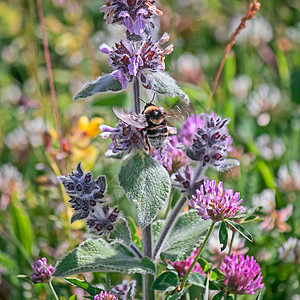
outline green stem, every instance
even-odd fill
[[[232,234],[230,245],[229,250],[227,255],[230,256],[230,254],[232,250],[233,242],[235,235],[236,232],[234,231]]]
[[[189,275],[193,269],[199,258],[213,230],[214,226],[216,222],[212,222],[212,223],[206,236],[204,241],[199,249],[199,251],[193,262],[188,271],[184,277],[184,279],[181,284],[180,289],[181,290],[183,290],[184,286],[185,286]]]
[[[234,300],[237,300],[237,294],[234,294]]]
[[[59,300],[59,298],[56,293],[53,287],[51,280],[50,280],[48,284],[49,284],[50,289],[55,299],[55,300]]]

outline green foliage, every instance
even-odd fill
[[[226,225],[224,221],[222,221],[221,224],[219,231],[219,239],[221,246],[222,244],[221,251],[224,251],[227,246],[228,237],[228,233]]]
[[[164,272],[156,278],[153,284],[153,289],[157,290],[168,291],[173,290],[179,283],[179,279],[177,274],[173,272]]]
[[[55,271],[53,276],[60,277],[64,277],[85,272],[98,272],[102,271],[111,272],[139,273],[144,274],[149,273],[154,275],[155,267],[149,258],[145,257],[141,260],[138,259],[132,255],[132,253],[119,243],[108,244],[105,240],[101,239],[96,240],[88,239],[82,243],[76,248],[64,256],[59,259],[55,267]]]
[[[178,218],[175,224],[168,237],[163,245],[161,255],[162,259],[167,260],[175,261],[177,260],[186,259],[191,253],[194,250],[202,243],[206,234],[211,223],[209,220],[205,221],[200,218],[195,210],[191,210],[181,214]],[[165,221],[163,219],[158,221],[154,222],[152,232],[153,230],[153,243],[154,245],[157,241],[164,225]]]
[[[86,291],[89,295],[94,296],[102,291],[104,291],[103,290],[93,286],[87,282],[85,278],[84,279],[83,281],[76,278],[64,278],[64,280],[75,286],[80,288]]]
[[[110,75],[105,75],[96,79],[96,80],[87,83],[74,95],[73,100],[77,100],[81,98],[86,98],[95,94],[98,93],[110,91],[114,91],[114,92],[118,91],[122,89],[122,87],[119,81],[115,79],[114,78],[113,76],[109,74]]]
[[[161,164],[144,153],[143,152],[139,152],[129,159],[121,169],[119,173],[119,178],[120,186],[123,188],[128,199],[135,204],[136,208],[138,221],[141,228],[144,228],[154,220],[158,212],[168,200],[170,191],[170,179],[168,174]]]
[[[169,96],[182,98],[181,99],[186,102],[189,103],[189,99],[187,95],[179,88],[175,80],[167,73],[163,71],[159,71],[155,72],[148,70],[150,71],[145,71],[144,73],[149,83],[149,88],[156,92],[160,94],[165,94]]]
[[[244,237],[251,242],[253,242],[253,238],[251,234],[242,226],[236,223],[231,221],[232,220],[226,220],[225,222],[230,226],[234,228],[237,231]]]

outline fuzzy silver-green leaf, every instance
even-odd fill
[[[171,183],[168,173],[163,166],[143,152],[137,152],[132,158],[128,159],[124,166],[121,169],[119,173],[119,179],[120,185],[124,190],[127,197],[136,207],[138,221],[141,228],[144,228],[154,220],[158,212],[168,200],[169,196]]]
[[[149,258],[145,257],[141,260],[133,256],[133,254],[121,244],[117,243],[110,244],[102,239],[88,239],[82,243],[76,248],[64,256],[59,259],[55,267],[55,271],[53,276],[60,277],[64,277],[80,273],[89,272],[112,272],[135,273],[139,273],[144,274],[148,273],[153,274],[155,273],[155,266]]]

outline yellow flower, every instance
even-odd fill
[[[96,117],[91,119],[91,121],[90,122],[87,116],[81,116],[78,122],[78,129],[83,132],[87,134],[89,137],[93,137],[97,136],[100,132],[99,126],[101,123],[102,125],[104,121],[102,118]]]

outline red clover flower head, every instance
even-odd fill
[[[227,125],[231,119],[222,119],[218,116],[215,117],[211,115],[206,114],[202,115],[205,122],[204,126],[197,129],[197,133],[195,133],[192,148],[187,147],[183,147],[186,151],[189,158],[196,161],[201,161],[203,164],[203,166],[210,166],[220,171],[225,170],[231,167],[229,161],[225,160],[232,140],[228,134]]]
[[[119,212],[116,206],[114,209],[110,209],[108,205],[102,205],[102,207],[97,206],[94,211],[87,219],[86,224],[87,224],[89,228],[89,232],[92,234],[99,235],[106,235],[113,231],[116,223],[119,218],[120,214],[120,210]]]
[[[112,76],[121,83],[123,89],[125,89],[128,82],[131,82],[134,76],[139,76],[143,84],[147,86],[148,82],[142,70],[151,70],[156,71],[165,69],[165,62],[164,64],[165,54],[171,53],[173,49],[173,45],[169,45],[167,48],[163,49],[160,46],[169,40],[169,36],[166,32],[157,43],[153,43],[150,36],[146,40],[136,41],[132,41],[125,39],[116,44],[113,49],[105,44],[100,45],[100,50],[104,53],[109,55],[109,62],[113,69]]]
[[[210,181],[206,181],[201,185],[200,189],[196,191],[196,196],[193,195],[191,201],[190,199],[189,205],[198,211],[198,214],[203,220],[210,219],[215,222],[235,216],[236,212],[241,210],[244,207],[239,206],[243,200],[239,199],[240,195],[239,193],[234,193],[232,189],[225,189],[225,192],[223,194],[223,183],[221,182],[217,185],[215,180]]]
[[[225,276],[224,282],[230,291],[235,294],[249,294],[253,295],[259,289],[263,288],[264,284],[261,282],[263,278],[261,275],[261,271],[260,267],[256,261],[255,261],[253,256],[249,257],[248,254],[245,259],[244,255],[239,255],[234,253],[229,256],[226,256],[222,265],[221,270]]]
[[[45,257],[44,257],[39,260],[35,261],[33,266],[32,267],[32,268],[34,272],[30,274],[34,283],[45,283],[50,281],[51,277],[54,272],[54,269],[51,264],[47,264],[47,261]]]
[[[119,284],[114,287],[111,291],[113,293],[118,296],[118,298],[122,300],[133,299],[135,292],[136,281],[134,280],[130,282],[123,280],[122,284]]]
[[[130,152],[133,150],[144,149],[145,147],[145,142],[143,138],[138,129],[132,126],[128,125],[121,121],[113,128],[106,125],[100,125],[101,132],[100,136],[105,139],[111,138],[112,142],[107,151],[105,155],[109,157],[115,156],[116,157],[121,156]]]
[[[99,200],[104,197],[103,195],[106,189],[106,181],[105,176],[99,176],[96,181],[92,177],[91,172],[84,173],[80,162],[77,166],[76,171],[74,171],[68,176],[59,176],[58,179],[64,186],[67,193],[71,198],[69,201],[72,207],[75,211],[71,222],[82,219],[86,218],[90,213],[94,212],[97,203],[102,203],[104,202]]]
[[[170,261],[167,262],[171,265],[172,265],[177,272],[179,276],[180,277],[184,276],[187,272],[192,264],[199,251],[199,249],[198,249],[194,251],[190,257],[185,260],[172,262]],[[193,272],[197,273],[201,273],[202,275],[206,276],[206,275],[203,270],[199,263],[197,262],[194,267],[192,271]]]
[[[94,300],[118,300],[118,297],[114,294],[110,292],[102,291],[100,293],[94,296]]]
[[[146,28],[149,27],[155,28],[154,24],[151,19],[153,15],[160,16],[162,15],[162,12],[156,8],[155,4],[155,0],[107,0],[107,3],[99,10],[105,13],[104,19],[107,19],[106,24],[110,24],[114,23],[118,24],[122,24],[126,27],[130,34],[142,35]]]

